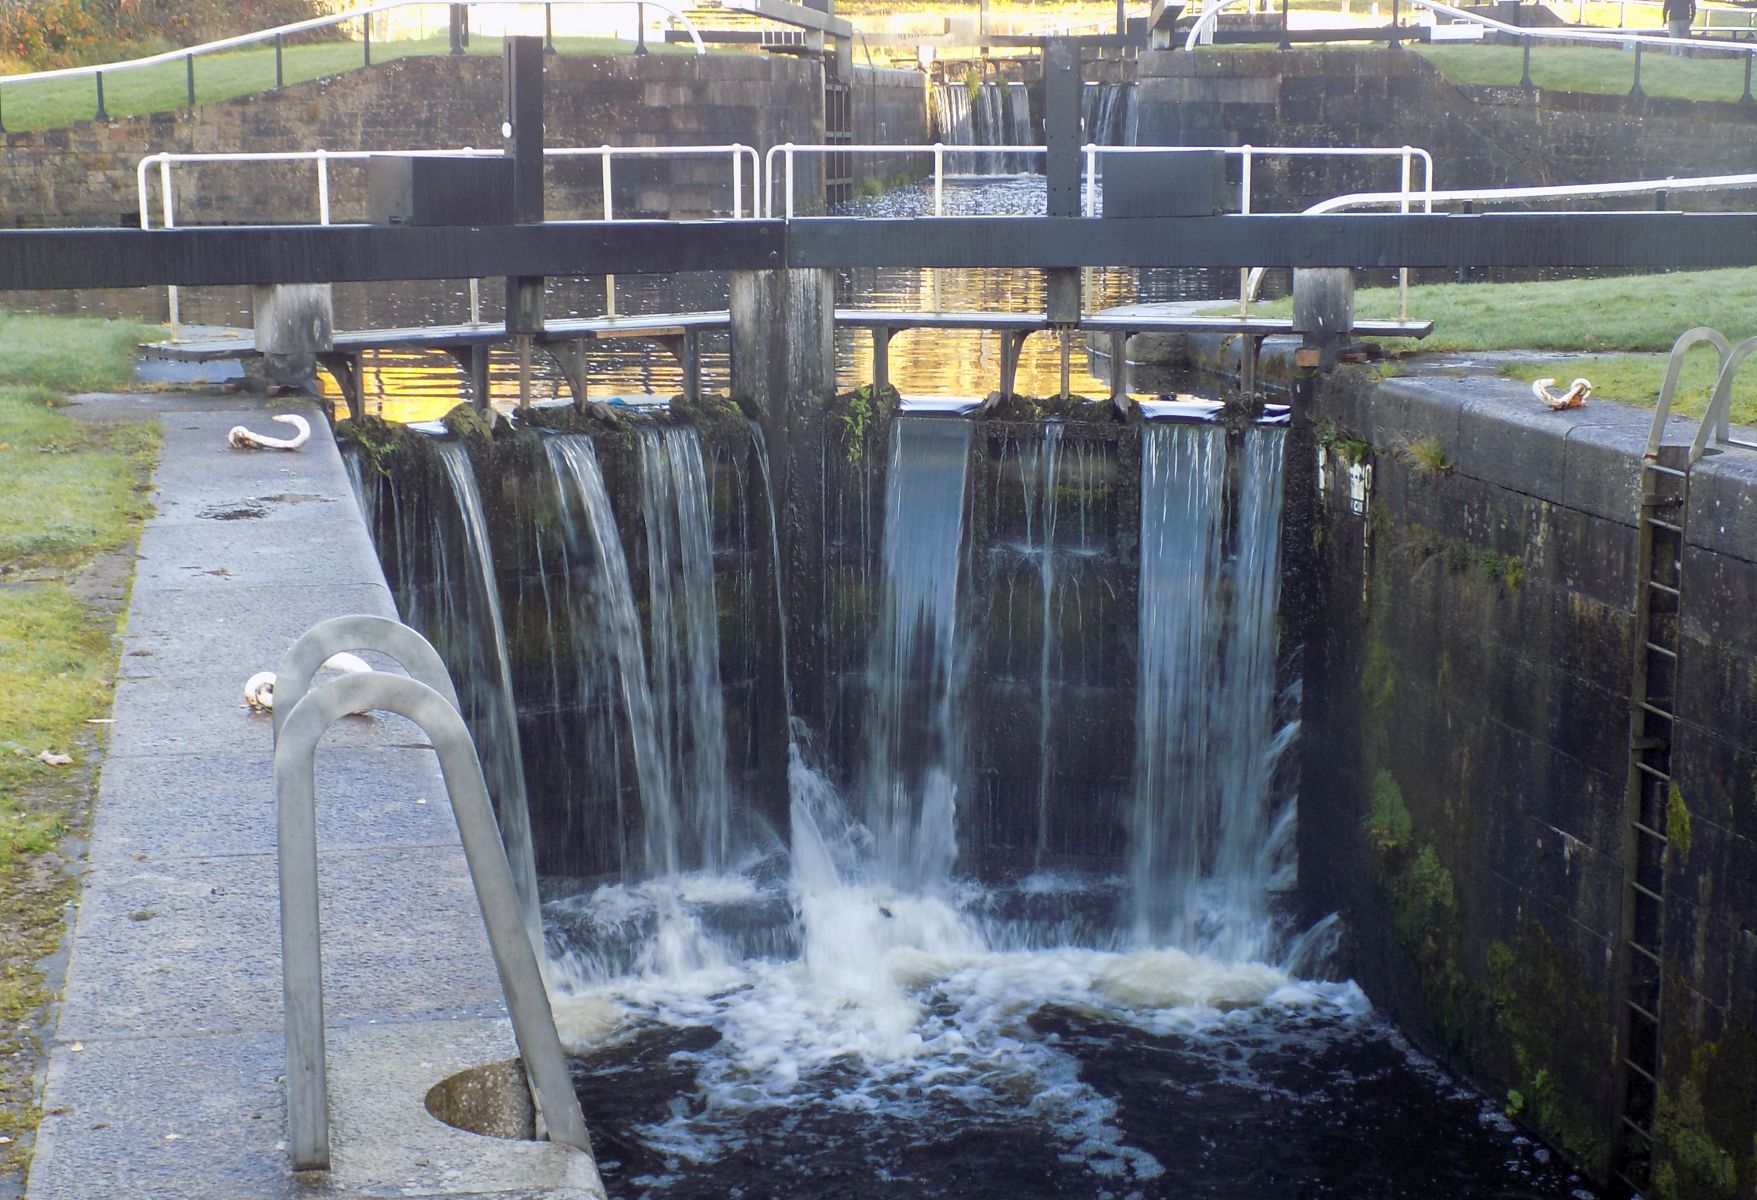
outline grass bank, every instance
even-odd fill
[[[60,127],[94,118],[96,90],[92,78],[82,77],[0,86],[0,107],[7,130],[24,131]],[[104,80],[105,109],[111,117],[133,116],[181,109],[188,105],[187,66],[180,60],[156,66],[106,73]],[[200,105],[275,88],[275,55],[271,46],[200,56],[195,61],[195,96]],[[345,73],[362,67],[364,49],[360,42],[342,41],[286,46],[282,62],[283,82],[291,84]],[[408,57],[449,54],[449,40],[443,36],[417,40],[372,43],[372,57],[375,64]],[[624,55],[632,53],[633,43],[609,38],[556,38],[558,53],[585,55]],[[474,36],[468,51],[472,55],[500,57],[502,50],[501,38]],[[693,53],[693,47],[653,42],[648,47],[655,53]]]
[[[1420,343],[1401,343],[1423,351],[1553,351],[1570,355],[1564,359],[1525,358],[1501,367],[1501,373],[1528,381],[1547,376],[1566,381],[1578,375],[1591,379],[1596,397],[1651,407],[1656,402],[1668,352],[1679,334],[1701,324],[1720,330],[1734,343],[1757,334],[1757,268],[1514,284],[1465,283],[1411,286],[1410,314],[1434,321],[1434,334]],[[1690,352],[1675,400],[1676,410],[1693,416],[1703,412],[1717,376],[1712,350],[1702,348]],[[1398,296],[1394,287],[1357,292],[1356,315],[1389,319],[1397,314]],[[1733,395],[1733,421],[1757,425],[1757,377]],[[1266,314],[1291,312],[1290,300],[1262,305]]]
[[[0,1188],[27,1165],[36,1120],[37,1040],[52,994],[38,964],[57,947],[64,931],[64,915],[78,888],[66,839],[83,835],[96,783],[95,757],[112,695],[120,608],[92,583],[99,575],[125,581],[131,568],[114,557],[130,548],[149,507],[146,491],[159,435],[151,422],[78,422],[62,411],[67,391],[121,387],[130,375],[135,340],[149,331],[129,323],[0,314],[0,1138]]]
[[[1632,50],[1568,46],[1538,41],[1533,46],[1530,69],[1534,87],[1543,90],[1614,94],[1628,94],[1634,83],[1634,56]],[[1742,57],[1723,56],[1673,57],[1662,48],[1649,47],[1642,55],[1641,85],[1646,96],[1699,100],[1738,101],[1743,91],[1744,67]],[[1521,47],[1477,44],[1412,45],[1450,81],[1466,85],[1518,87],[1522,76]],[[1633,32],[1662,36],[1664,31],[1650,26]]]

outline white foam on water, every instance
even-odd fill
[[[719,1161],[740,1151],[752,1113],[790,1111],[802,1102],[938,1129],[948,1111],[1029,1121],[1053,1132],[1064,1156],[1105,1179],[1141,1181],[1162,1174],[1162,1164],[1125,1141],[1112,1101],[1081,1080],[1079,1060],[1033,1028],[1034,1017],[1051,1008],[1156,1034],[1198,1039],[1266,1028],[1290,1013],[1330,1019],[1366,1013],[1368,1004],[1354,985],[1303,981],[1268,963],[1229,961],[1166,947],[1124,951],[1067,946],[1050,949],[993,949],[968,910],[985,897],[972,885],[950,896],[909,894],[877,881],[869,860],[870,837],[846,812],[834,790],[795,755],[791,764],[794,846],[787,896],[802,952],[792,959],[738,958],[710,933],[703,916],[718,907],[771,903],[776,898],[746,877],[696,875],[601,889],[580,901],[599,927],[655,928],[632,971],[615,977],[568,976],[555,1005],[570,1044],[604,1043],[646,1025],[711,1026],[722,1040],[696,1057],[696,1093],[678,1099],[667,1119],[640,1130],[647,1144],[684,1170]],[[1073,884],[1045,875],[1030,886],[1052,892]],[[1226,1071],[1251,1078],[1247,1054]]]

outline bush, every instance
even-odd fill
[[[136,56],[170,46],[186,46],[310,18],[326,11],[320,0],[242,0],[231,4],[210,0],[181,3],[167,0],[0,0],[0,58],[37,69],[86,64]]]

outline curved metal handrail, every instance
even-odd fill
[[[1667,368],[1659,394],[1644,457],[1649,460],[1657,460],[1664,428],[1669,417],[1677,384],[1680,377],[1686,352],[1697,344],[1708,343],[1715,349],[1717,356],[1717,369],[1724,369],[1730,350],[1729,342],[1720,332],[1709,327],[1699,326],[1686,331],[1675,342],[1669,355]]]
[[[315,753],[318,742],[333,721],[351,712],[375,709],[397,713],[421,726],[436,750],[535,1106],[549,1140],[590,1153],[590,1144],[534,950],[525,933],[511,871],[470,736],[456,707],[435,689],[413,679],[375,671],[341,677],[307,694],[292,708],[280,730],[274,753],[280,894],[289,1153],[295,1170],[324,1170],[330,1166],[328,1095],[325,1061],[315,807]]]
[[[1622,30],[1601,32],[1592,30],[1522,27],[1506,23],[1434,0],[1407,0],[1412,4],[1439,14],[1528,40],[1568,41],[1669,47],[1700,44],[1686,39],[1675,39],[1663,34],[1640,34]],[[1184,46],[1185,51],[1195,51],[1202,35],[1213,28],[1222,10],[1248,0],[1216,0],[1192,25]],[[1715,50],[1757,56],[1757,43],[1737,43],[1719,40],[1714,45]]]
[[[455,709],[462,711],[451,677],[434,646],[414,629],[394,619],[365,614],[355,614],[326,619],[299,637],[283,655],[276,671],[273,719],[277,739],[288,715],[308,692],[312,680],[325,661],[335,653],[361,649],[380,651],[397,661],[414,678],[439,693]]]
[[[1722,363],[1716,386],[1691,446],[1688,461],[1693,464],[1703,456],[1711,437],[1723,442],[1730,441],[1730,399],[1733,380],[1745,358],[1757,350],[1757,337],[1751,337],[1741,342],[1726,355]],[[1734,444],[1746,446],[1750,443],[1739,442]]]
[[[0,76],[0,86],[58,79],[85,77],[176,62],[323,29],[405,7],[431,7],[431,0],[380,0],[374,3],[323,16],[129,60]],[[705,43],[683,9],[671,0],[545,0],[546,3],[581,8],[644,5],[663,11],[690,34],[698,55],[707,53]],[[520,0],[460,0],[467,7],[529,8]]]

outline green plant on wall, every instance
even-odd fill
[[[1455,469],[1438,437],[1428,436],[1415,439],[1405,439],[1397,445],[1398,458],[1416,473],[1436,483]]]
[[[1372,784],[1371,808],[1364,822],[1365,830],[1369,842],[1381,855],[1407,847],[1411,837],[1412,824],[1410,815],[1394,777],[1388,771],[1380,771]]]
[[[863,459],[867,434],[874,411],[871,385],[864,385],[845,396],[843,411],[840,416],[843,436],[847,446],[846,453],[848,462],[853,466]]]

